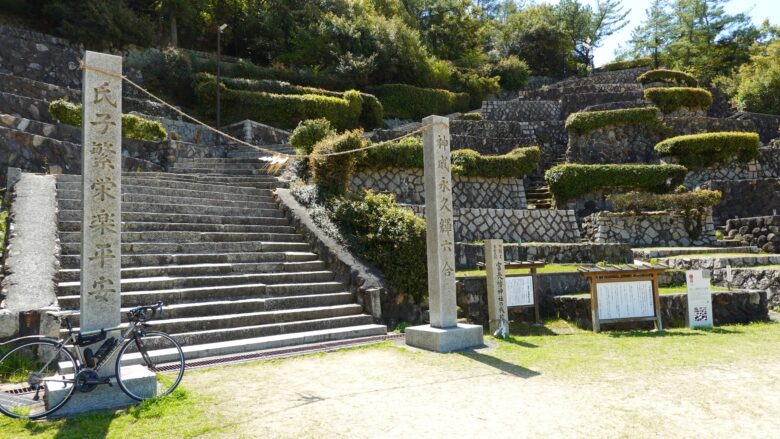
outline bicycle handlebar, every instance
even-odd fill
[[[152,319],[156,317],[159,311],[159,315],[162,319],[164,312],[164,304],[162,301],[158,301],[155,305],[151,306],[139,306],[132,309],[128,311],[128,316],[129,314],[131,320],[139,322],[145,322]]]

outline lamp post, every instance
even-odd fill
[[[217,63],[216,86],[217,84],[216,93],[216,127],[219,131],[221,128],[221,115],[220,100],[221,68],[220,64],[221,58],[221,35],[223,31],[227,28],[227,24],[223,24],[217,27]],[[219,145],[221,144],[221,136],[217,134],[216,139],[216,144]]]

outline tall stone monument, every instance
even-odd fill
[[[457,319],[453,217],[449,122],[449,118],[438,116],[430,116],[422,120],[423,125],[433,125],[423,133],[424,153],[424,172],[428,283],[430,324],[408,328],[406,332],[406,344],[438,352],[448,352],[483,345],[483,330],[481,325],[458,324]]]
[[[485,241],[484,247],[488,300],[489,326],[490,332],[498,337],[505,338],[509,333],[508,306],[507,300],[503,242],[501,239],[490,239]]]

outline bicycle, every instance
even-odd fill
[[[137,402],[146,399],[151,395],[128,386],[123,380],[123,370],[128,375],[133,371],[129,368],[141,366],[154,373],[157,378],[156,392],[152,397],[160,397],[170,394],[181,382],[185,367],[185,360],[181,346],[170,335],[160,332],[146,330],[152,326],[147,322],[158,315],[163,316],[163,302],[158,302],[153,306],[139,306],[128,311],[128,326],[123,325],[91,331],[79,331],[74,333],[69,318],[65,318],[69,336],[63,339],[41,336],[22,337],[0,344],[0,352],[6,347],[12,348],[0,358],[0,412],[14,418],[39,419],[54,413],[68,402],[75,390],[85,393],[91,392],[99,385],[112,385],[110,376],[100,376],[99,371],[118,353],[115,364],[116,382],[124,393]],[[89,346],[102,341],[100,346],[94,353]],[[110,332],[120,332],[120,338],[108,337]]]

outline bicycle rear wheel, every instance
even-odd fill
[[[38,419],[56,411],[69,400],[75,388],[73,375],[77,369],[76,361],[71,352],[52,341],[38,340],[10,348],[0,359],[0,412],[14,418]]]
[[[116,361],[117,382],[124,392],[133,399],[140,401],[154,397],[160,397],[170,394],[180,383],[184,374],[185,362],[184,356],[181,346],[169,335],[159,332],[149,332],[130,339],[123,346]],[[129,378],[139,371],[139,367],[155,374],[157,378],[156,391],[152,392],[142,386],[133,386]]]

